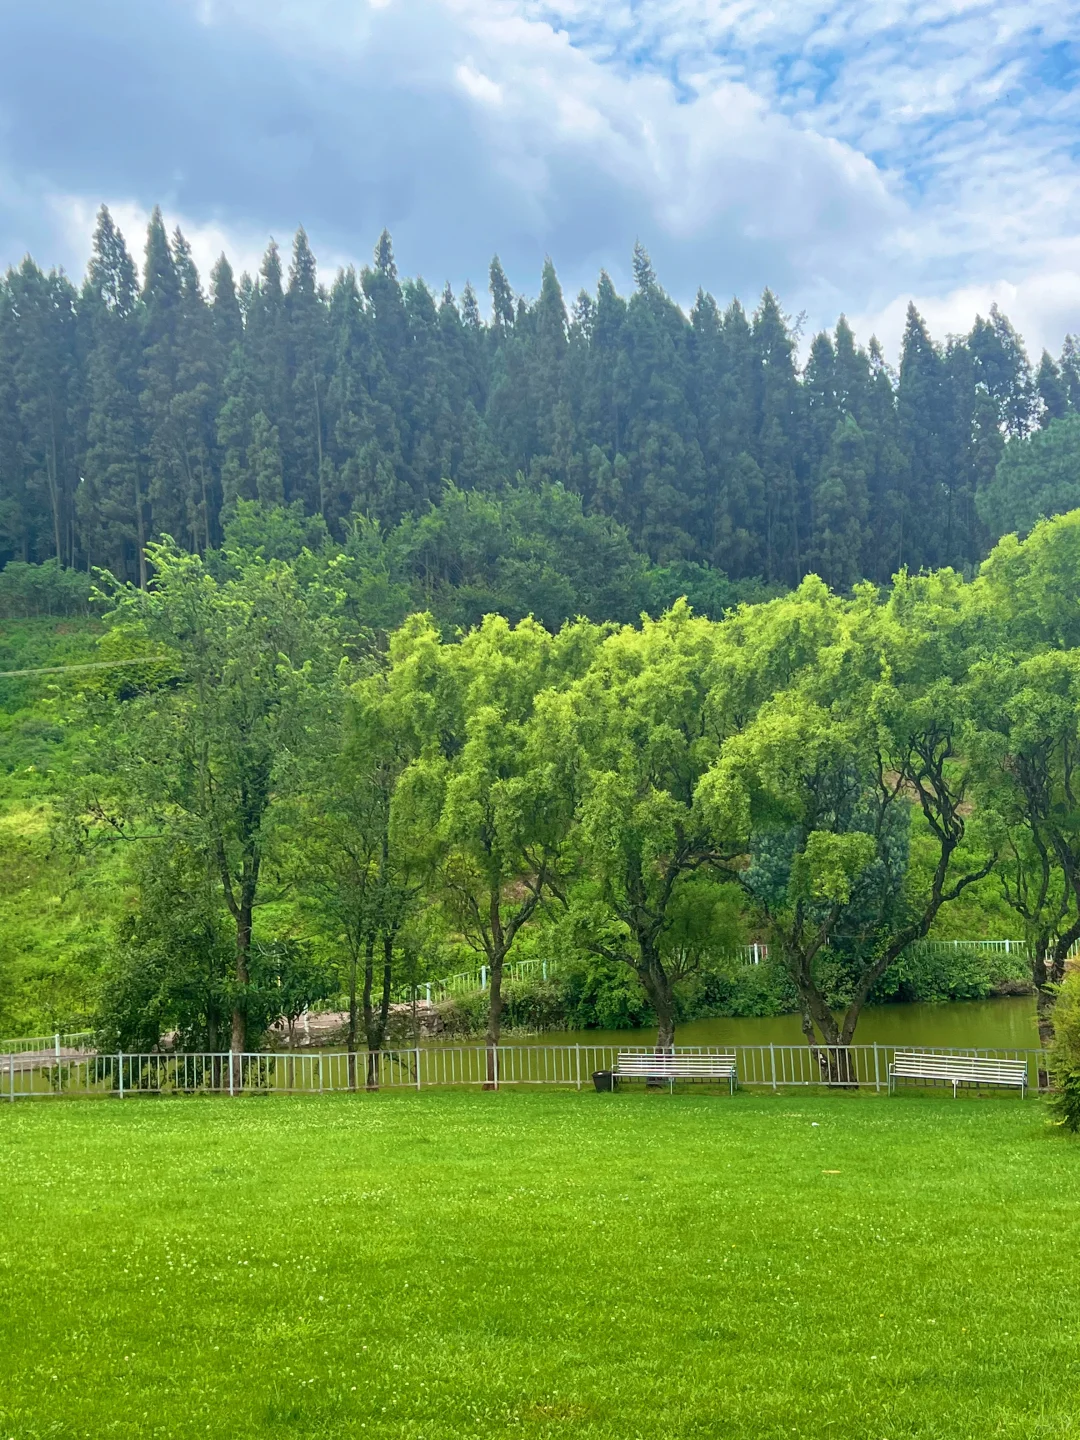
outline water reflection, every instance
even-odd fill
[[[945,1047],[1030,1048],[1039,1045],[1034,998],[1022,997],[969,1002],[892,1004],[865,1009],[854,1037],[855,1042]],[[718,1018],[689,1022],[678,1027],[675,1045],[743,1045],[804,1043],[798,1018],[795,1014],[766,1018]],[[644,1028],[624,1031],[581,1030],[528,1036],[506,1035],[505,1044],[565,1045],[572,1044],[640,1046],[652,1042],[654,1032]]]

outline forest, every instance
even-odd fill
[[[366,544],[301,546],[286,560],[251,540],[304,526],[294,511],[250,505],[236,534],[200,557],[168,540],[147,545],[148,588],[98,572],[89,619],[12,623],[25,673],[5,678],[4,870],[15,883],[5,900],[0,989],[6,1015],[82,1010],[114,1049],[147,1050],[166,1036],[192,1049],[257,1048],[273,1024],[332,1001],[348,1009],[350,1048],[376,1051],[388,1041],[394,1003],[425,979],[483,964],[488,987],[475,1021],[494,1047],[505,1023],[544,1027],[574,1013],[580,1023],[651,1023],[666,1046],[686,1013],[800,1013],[808,1043],[846,1046],[867,1003],[920,991],[912,948],[930,934],[1023,936],[1045,1040],[1069,954],[1080,933],[1080,836],[1074,799],[1080,739],[1080,511],[1038,523],[1026,540],[1005,536],[970,581],[947,568],[836,594],[814,575],[786,594],[733,607],[715,621],[682,600],[635,625],[577,619],[553,628],[496,614],[449,634],[430,611],[413,612],[388,632],[370,623],[389,587]],[[539,953],[553,960],[558,982],[503,988],[513,961]],[[769,945],[770,964],[748,968],[732,956],[750,938]],[[945,977],[944,996],[987,993],[971,973]]]
[[[897,570],[951,567],[968,574],[1001,535],[1078,504],[1080,350],[1070,336],[1058,361],[1044,353],[1033,369],[1020,338],[996,307],[967,334],[936,343],[911,307],[895,374],[874,338],[862,349],[845,320],[808,340],[767,290],[752,313],[700,291],[688,315],[664,291],[642,246],[633,254],[634,295],[620,297],[606,274],[568,305],[549,260],[535,301],[514,294],[497,257],[491,263],[485,312],[473,287],[436,294],[420,279],[399,280],[389,234],[380,237],[372,264],[321,285],[304,230],[297,231],[288,268],[272,243],[257,276],[236,276],[223,254],[203,285],[186,239],[153,212],[141,271],[104,206],[82,287],[27,258],[0,282],[0,561],[48,562],[146,584],[148,544],[166,535],[194,554],[219,546],[239,500],[294,508],[337,542],[363,516],[420,582],[435,586],[473,565],[478,587],[491,589],[490,565],[469,550],[494,544],[505,572],[528,546],[558,545],[565,528],[650,570],[695,567],[683,580],[624,575],[626,594],[566,596],[562,615],[628,620],[697,586],[730,602],[730,583],[792,588],[809,572],[841,591],[863,578],[886,584]]]
[[[568,311],[550,263],[535,303],[514,295],[495,259],[486,322],[472,288],[436,299],[421,281],[400,281],[385,233],[371,266],[322,289],[302,230],[286,277],[273,244],[255,280],[218,261],[206,296],[184,237],[151,218],[142,277],[104,208],[83,288],[26,260],[0,289],[0,865],[0,1020],[10,1032],[92,1025],[111,1048],[251,1049],[312,1006],[344,1006],[351,1050],[388,1044],[401,998],[432,977],[483,965],[488,993],[441,1019],[496,1046],[505,1027],[651,1024],[666,1047],[687,1015],[796,1012],[811,1045],[848,1045],[867,1004],[891,998],[958,998],[1024,979],[1035,989],[1044,1041],[1080,922],[1080,836],[1074,799],[1080,738],[1080,349],[1032,366],[1000,312],[938,347],[911,309],[897,374],[841,320],[799,356],[800,334],[767,291],[752,315],[700,293],[688,317],[663,291],[639,246],[629,301],[604,277]],[[918,957],[927,936],[1025,938],[1026,975],[994,975],[964,954],[943,974]],[[518,984],[515,960],[550,956],[558,979]],[[771,961],[751,972],[732,958],[749,941],[766,943]]]

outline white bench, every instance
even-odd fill
[[[738,1082],[735,1055],[693,1054],[666,1052],[655,1053],[619,1052],[613,1074],[616,1079],[643,1079],[647,1081],[668,1081],[672,1089],[675,1079],[706,1080],[726,1079],[733,1094]]]
[[[955,1099],[959,1084],[1006,1086],[1019,1088],[1023,1097],[1028,1083],[1028,1069],[1026,1060],[991,1059],[982,1057],[897,1051],[889,1068],[889,1091],[893,1092],[897,1080],[943,1081],[952,1084]]]

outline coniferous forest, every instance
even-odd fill
[[[339,540],[361,516],[373,535],[395,535],[414,578],[461,580],[468,546],[497,544],[488,532],[548,533],[549,548],[589,552],[584,568],[610,575],[639,557],[670,581],[650,591],[641,574],[619,596],[573,593],[553,609],[618,619],[693,590],[709,574],[786,589],[812,571],[841,591],[862,577],[885,583],[900,568],[973,567],[1001,534],[1079,502],[1080,349],[1069,336],[1060,359],[1030,364],[1021,339],[996,308],[966,335],[936,342],[911,306],[896,371],[873,338],[864,348],[844,320],[806,345],[769,290],[751,312],[701,291],[688,315],[665,293],[643,247],[634,252],[635,293],[624,298],[602,272],[595,291],[567,300],[549,260],[535,301],[515,295],[497,258],[491,262],[485,304],[469,284],[458,295],[398,276],[389,234],[380,237],[372,264],[322,285],[303,229],[287,262],[272,242],[256,277],[236,276],[223,255],[203,283],[184,237],[152,215],[141,267],[102,207],[82,288],[28,257],[0,283],[0,561],[50,561],[146,584],[146,545],[165,534],[198,553],[219,545],[240,500],[293,508],[294,517]]]

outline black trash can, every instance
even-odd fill
[[[596,1092],[611,1092],[614,1088],[614,1073],[610,1070],[599,1070],[593,1073],[592,1078]]]

